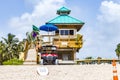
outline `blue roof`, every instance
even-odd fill
[[[83,24],[85,23],[77,19],[67,15],[61,15],[57,17],[47,22],[47,23],[60,24]]]

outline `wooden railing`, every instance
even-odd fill
[[[103,64],[101,63],[106,64],[104,63],[112,64],[113,59],[86,59],[84,60],[75,60],[77,64]],[[118,60],[116,59],[115,61],[120,63],[120,60]]]
[[[48,36],[52,37],[52,42],[44,42],[43,40],[42,45],[45,44],[49,44],[47,43],[51,44],[56,45],[59,47],[66,48],[70,47],[71,48],[81,48],[83,44],[82,39],[82,35],[78,34],[74,35],[41,35],[42,39],[44,37],[50,37]]]

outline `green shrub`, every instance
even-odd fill
[[[3,65],[22,65],[23,63],[23,61],[22,60],[14,59],[10,59],[12,60],[5,61],[4,60]]]

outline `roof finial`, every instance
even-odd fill
[[[57,9],[57,14],[60,15],[69,15],[71,11],[71,10],[68,9],[64,7],[61,7],[58,11]]]

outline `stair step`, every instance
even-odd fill
[[[37,64],[36,61],[36,50],[34,49],[30,49],[27,54],[27,57],[24,63],[22,64],[28,65]]]

